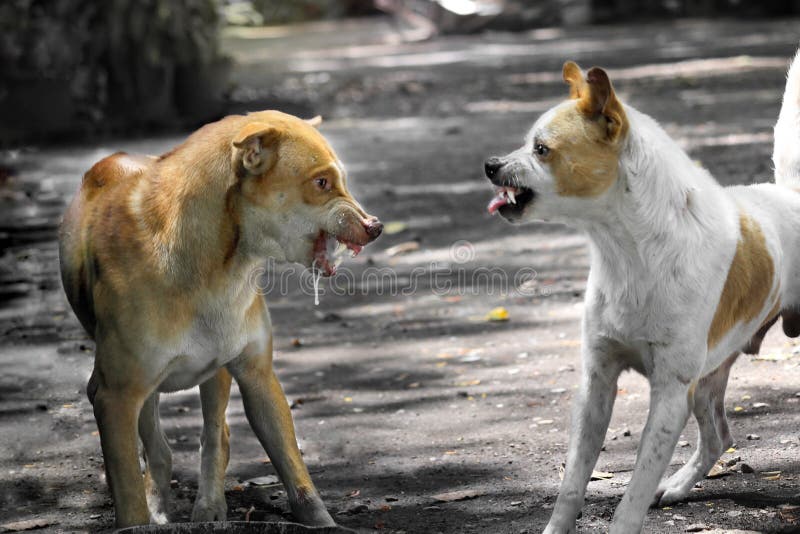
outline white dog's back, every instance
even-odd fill
[[[774,129],[774,142],[773,161],[775,169],[775,179],[777,184],[792,187],[800,187],[800,51],[798,51],[789,70],[780,114]]]

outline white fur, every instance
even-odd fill
[[[534,189],[536,196],[522,214],[522,222],[543,219],[568,223],[585,231],[590,239],[591,269],[586,293],[582,346],[583,376],[574,407],[566,472],[546,533],[575,532],[575,519],[583,503],[586,486],[603,442],[614,401],[617,377],[624,369],[634,369],[648,377],[651,387],[650,412],[641,440],[632,479],[611,523],[611,533],[638,533],[655,496],[663,505],[683,499],[731,443],[722,403],[729,370],[739,352],[762,325],[778,299],[783,308],[800,306],[800,278],[795,274],[800,264],[800,196],[775,185],[723,188],[707,172],[692,161],[653,119],[626,105],[629,130],[620,154],[619,177],[607,191],[595,198],[559,196],[549,167],[533,154],[533,144],[546,138],[558,107],[575,104],[567,102],[542,115],[532,129],[524,146],[504,158],[505,182]],[[759,223],[776,270],[771,293],[758,316],[748,324],[738,324],[708,351],[708,334],[740,236],[740,210]],[[800,179],[800,120],[800,61],[794,61],[776,134],[776,175],[780,184]],[[691,410],[699,423],[700,437],[697,452],[687,465],[658,486]]]
[[[790,66],[782,105],[778,120],[774,129],[775,139],[774,143],[773,160],[775,168],[775,176],[777,184],[793,187],[800,187],[800,50]]]

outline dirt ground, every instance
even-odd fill
[[[568,411],[579,376],[579,326],[588,261],[584,238],[566,228],[543,225],[514,228],[484,212],[491,193],[481,171],[483,158],[515,148],[536,116],[565,95],[559,68],[566,59],[607,66],[622,98],[653,116],[725,185],[771,180],[771,142],[787,63],[798,42],[800,21],[696,21],[451,37],[425,42],[411,41],[386,19],[227,32],[224,45],[236,59],[234,107],[244,109],[283,104],[293,112],[324,115],[323,129],[349,169],[351,188],[365,206],[387,223],[387,233],[346,266],[353,282],[326,281],[317,307],[308,280],[290,268],[278,267],[264,283],[277,334],[276,368],[291,403],[304,457],[329,508],[343,526],[394,533],[534,533],[544,528],[556,496],[567,442]],[[0,176],[0,364],[0,523],[37,519],[46,531],[97,531],[112,528],[113,512],[104,479],[99,440],[84,385],[92,367],[92,347],[67,306],[58,281],[55,230],[63,206],[92,162],[116,150],[161,154],[183,137],[166,137],[106,140],[88,145],[44,146],[4,153]],[[734,465],[722,477],[705,480],[686,503],[648,513],[647,532],[683,532],[690,528],[721,531],[800,532],[800,356],[800,346],[773,329],[758,357],[741,357],[733,372],[726,400],[737,449],[722,456]],[[598,470],[612,475],[590,483],[578,530],[591,533],[605,529],[629,478],[647,409],[648,389],[642,377],[625,373]],[[246,480],[274,473],[245,420],[237,391],[228,410],[233,451],[225,483],[230,517],[271,520],[289,517],[281,485],[254,486]],[[200,412],[197,389],[162,398],[162,417],[175,454],[172,520],[188,520],[197,485]],[[697,428],[689,422],[669,469],[674,472],[693,452]],[[485,315],[498,305],[508,309],[509,321],[488,322]],[[447,501],[456,491],[469,491],[470,500]]]

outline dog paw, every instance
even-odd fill
[[[671,505],[684,501],[688,495],[690,489],[686,489],[682,487],[671,487],[663,489],[659,489],[654,500],[654,507],[660,507],[671,506]]]
[[[227,504],[224,498],[218,499],[209,499],[198,497],[194,505],[191,518],[192,522],[221,521],[225,521],[227,517]]]
[[[573,525],[570,527],[555,526],[549,523],[543,532],[543,534],[575,534],[575,526]]]

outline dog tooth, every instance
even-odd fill
[[[515,193],[512,189],[506,189],[506,194],[511,204],[516,204]]]

